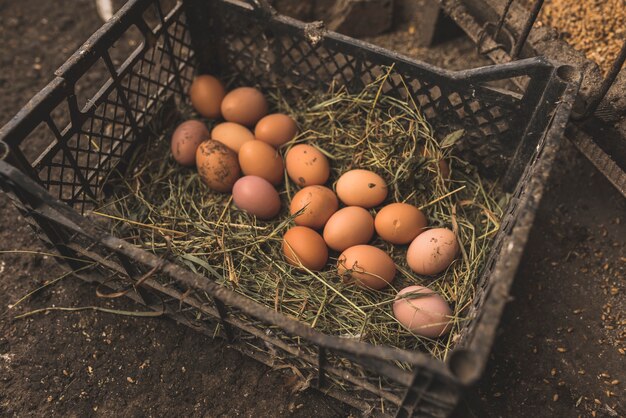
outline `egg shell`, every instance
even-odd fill
[[[212,130],[210,135],[211,139],[222,143],[235,152],[238,153],[242,145],[247,142],[255,140],[254,134],[249,129],[242,125],[231,122],[224,122],[216,125]]]
[[[354,281],[359,285],[371,289],[380,290],[392,282],[396,273],[396,268],[394,262],[388,254],[379,248],[368,245],[358,245],[349,248],[342,252],[338,259],[338,274],[347,282]]]
[[[360,206],[366,208],[372,208],[382,203],[386,199],[388,188],[383,178],[377,174],[369,170],[355,169],[344,173],[338,180],[336,184],[336,192],[339,198],[345,205],[354,206]]]
[[[219,118],[221,115],[221,105],[226,93],[226,91],[221,81],[214,77],[209,75],[199,75],[193,81],[189,91],[190,100],[195,110],[201,115],[207,118]]]
[[[285,114],[275,113],[263,117],[257,124],[255,128],[254,134],[257,139],[267,143],[277,148],[293,139],[297,133],[297,126],[295,122],[292,118]]]
[[[365,244],[370,241],[374,233],[374,220],[371,214],[366,210],[360,207],[354,206],[349,206],[341,209],[333,214],[328,220],[324,228],[323,235],[324,239],[329,247],[337,251],[342,251],[350,247],[361,244]]]
[[[425,275],[435,275],[447,269],[458,255],[459,251],[459,244],[456,236],[453,231],[446,228],[434,228],[426,231],[417,236],[410,245],[407,251],[407,261],[410,267],[415,273]]]
[[[412,205],[404,203],[392,203],[382,208],[377,214],[375,218],[375,228],[378,235],[385,241],[395,244],[408,244],[417,236],[424,231],[427,225],[427,220],[424,214],[416,207]]]
[[[180,124],[173,133],[171,140],[171,151],[174,159],[180,164],[186,166],[193,166],[196,161],[196,152],[198,147],[201,143],[209,138],[209,133],[207,127],[203,122],[196,120],[189,120]]]
[[[451,318],[452,312],[447,302],[437,293],[426,287],[418,286],[410,286],[403,289],[399,292],[393,305],[393,312],[394,316],[400,323],[414,334],[430,338],[436,338],[444,335],[449,332],[452,326]],[[406,293],[416,293],[414,297],[409,296],[402,298]]]
[[[292,181],[301,187],[316,185],[322,185],[328,180],[330,173],[330,166],[327,157],[313,146],[306,144],[300,144],[293,147],[288,151],[285,159],[287,172]]]
[[[338,210],[338,200],[335,194],[331,189],[318,185],[313,186],[307,186],[293,196],[290,206],[290,214],[293,215],[304,208],[301,214],[294,218],[294,222],[298,225],[306,226],[315,229],[319,229],[323,227],[331,216]]]
[[[257,89],[250,87],[239,87],[228,93],[224,98],[221,105],[222,115],[226,121],[238,123],[242,125],[252,127],[263,117],[268,114],[268,104],[262,93]]]
[[[318,271],[323,269],[326,264],[328,257],[328,250],[324,241],[317,232],[310,228],[302,226],[295,226],[288,230],[283,237],[283,253],[287,261],[294,266],[300,266],[300,263],[309,270]]]
[[[236,154],[224,145],[216,141],[208,140],[201,143],[196,152],[196,163],[199,174],[204,183],[212,189],[219,192],[229,192],[240,175],[240,170]]]
[[[281,156],[276,149],[264,142],[255,140],[244,143],[240,148],[238,157],[242,172],[246,175],[252,175],[261,177],[273,184],[277,185],[282,182],[284,174],[284,164]]]
[[[244,176],[238,180],[234,185],[232,191],[233,202],[238,208],[247,212],[255,216],[260,219],[266,220],[274,218],[279,213],[281,206],[280,198],[278,193],[274,187],[266,180],[257,176]]]

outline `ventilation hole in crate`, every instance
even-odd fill
[[[467,103],[468,106],[471,111],[475,113],[479,111],[482,107],[480,103],[476,100],[469,100]]]
[[[482,127],[485,127],[482,125],[484,125],[489,121],[483,116],[479,115],[475,115],[475,119],[476,123]]]
[[[314,48],[309,44],[305,42],[297,42],[289,38],[281,41],[280,45],[284,48],[285,52],[281,61],[285,66],[287,73],[288,71],[293,81],[302,80],[311,86],[316,86],[322,83],[330,81],[338,68],[346,63],[340,64],[326,48]],[[337,76],[341,79],[341,74]]]
[[[92,137],[87,134],[78,133],[78,134],[71,137],[66,144],[69,152],[76,163],[77,168],[86,179],[91,178],[96,171],[97,164],[99,159],[98,146]]]
[[[458,93],[454,92],[448,96],[448,100],[449,100],[451,105],[455,108],[463,105],[463,101],[461,97]]]
[[[137,67],[141,67],[145,60],[140,60],[129,73],[122,77],[120,81],[120,85],[126,96],[134,119],[138,121],[139,128],[143,126],[144,122],[143,114],[151,99],[155,101],[156,97],[155,92],[150,92],[152,86],[159,83],[151,79],[148,74],[145,75],[141,73],[141,69],[137,72]]]
[[[299,62],[297,68],[300,73],[306,78],[310,80],[314,85],[321,84],[325,80],[330,80],[332,73],[327,69],[324,60],[328,57],[324,49],[312,49],[308,44],[303,44],[308,50]]]
[[[509,129],[509,127],[508,123],[504,120],[497,120],[495,123],[495,125],[497,129],[500,133],[503,133]]]
[[[328,70],[330,74],[334,74],[333,80],[341,85],[350,85],[355,76],[355,72],[356,60],[353,56],[349,56],[341,53],[331,53],[328,60],[330,61]]]
[[[53,197],[65,202],[71,202],[72,198],[80,186],[76,177],[74,169],[72,167],[72,163],[64,151],[57,147],[55,153],[50,155],[50,160],[40,171],[39,176],[45,186],[49,191]]]
[[[437,101],[441,98],[442,94],[441,90],[438,86],[434,86],[428,89],[429,94],[428,92],[429,97],[433,103],[434,102]]]
[[[157,76],[150,78],[158,80],[161,84],[166,85],[180,96],[185,96],[189,84],[193,76],[193,70],[184,72],[183,68],[194,68],[193,56],[188,29],[182,21],[178,19],[168,26],[166,31],[162,31],[155,46],[154,50],[147,54],[150,58],[154,67],[152,70],[156,72]]]
[[[68,100],[64,100],[50,112],[50,118],[53,125],[53,129],[61,133],[71,124],[71,120],[69,104]]]
[[[468,115],[464,107],[458,107],[455,111],[460,119],[465,119]]]
[[[433,107],[426,107],[428,108],[424,108],[423,111],[424,116],[428,119],[433,119],[435,118],[437,113]]]
[[[494,119],[501,118],[499,117],[503,116],[503,113],[501,108],[497,106],[489,108],[488,112],[491,114]]]
[[[419,94],[415,96],[415,100],[416,99],[418,105],[423,108],[432,106],[431,105],[431,102],[429,97],[427,95],[423,94]]]
[[[170,90],[181,90],[177,83],[182,85],[183,81],[176,73],[172,73],[172,62],[168,54],[164,54],[162,50],[156,48],[147,52],[145,56],[135,64],[131,70],[121,79],[120,84],[127,98],[133,117],[137,122],[138,127],[142,127],[146,122],[146,117],[150,110],[165,100],[166,92]],[[174,80],[177,76],[179,80]]]
[[[68,147],[78,158],[77,162],[80,171],[87,179],[95,192],[98,191],[110,170],[119,160],[132,143],[136,139],[133,126],[124,107],[119,101],[116,92],[111,92],[105,101],[96,108],[80,129],[78,134],[68,141]]]
[[[403,78],[399,73],[393,72],[388,77],[383,90],[384,90],[385,94],[404,99],[408,98],[407,91]]]
[[[164,22],[165,18],[168,14],[173,8],[175,6],[176,2],[172,0],[153,0],[151,4],[146,8],[142,14],[142,17],[144,21],[153,32],[156,32],[159,28]]]
[[[365,86],[373,82],[383,75],[385,74],[385,70],[380,66],[368,61],[364,61],[362,65],[363,66],[361,79]]]
[[[421,82],[419,80],[412,78],[413,79],[409,79],[405,80],[409,88],[412,92],[417,92],[421,90],[423,86]]]
[[[225,78],[236,76],[235,84],[240,85],[244,84],[251,85],[258,85],[260,80],[266,79],[268,74],[271,74],[272,63],[264,53],[269,47],[268,43],[263,34],[260,30],[256,30],[252,33],[236,33],[222,40],[222,46],[225,50],[226,58],[225,63],[227,68],[222,68],[222,72]]]
[[[41,156],[50,145],[54,143],[56,139],[55,136],[45,122],[41,122],[23,141],[20,142],[18,147],[28,162],[32,164]]]
[[[107,51],[115,68],[119,72],[121,71],[123,66],[128,60],[133,59],[133,52],[138,49],[139,49],[144,41],[143,35],[135,25],[131,25],[112,45]]]
[[[94,97],[101,87],[110,80],[110,74],[103,60],[100,58],[84,73],[76,83],[74,87],[79,109],[86,110],[87,104],[91,108],[97,97]]]

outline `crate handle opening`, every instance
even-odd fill
[[[580,76],[580,72],[573,66],[569,65],[560,65],[556,70],[556,75],[562,80],[566,82],[573,82],[577,80]]]
[[[469,386],[479,378],[482,370],[481,363],[474,352],[466,349],[457,349],[452,352],[448,361],[448,367],[451,373],[458,379],[461,384]]]

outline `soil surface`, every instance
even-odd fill
[[[4,194],[0,194],[0,353],[0,416],[308,416],[324,417],[358,415],[355,411],[312,390],[294,393],[294,377],[282,371],[274,371],[228,348],[221,340],[213,340],[163,318],[126,317],[91,311],[70,312],[54,311],[17,320],[14,316],[37,308],[103,306],[140,311],[140,307],[124,300],[104,302],[96,297],[94,287],[69,276],[14,307],[17,301],[29,292],[63,274],[50,255],[40,254],[45,250]],[[625,327],[626,297],[626,201],[568,144],[564,142],[513,288],[513,299],[506,309],[485,377],[461,404],[457,415],[482,417],[543,416],[617,416],[626,414],[624,392],[626,385]],[[69,9],[60,1],[0,0],[0,126],[49,81],[54,70],[100,25],[92,0],[75,0]],[[468,68],[487,63],[475,55],[472,43],[462,38],[429,50],[414,48],[409,29],[375,38],[375,42],[447,68]]]

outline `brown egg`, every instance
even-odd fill
[[[336,192],[340,200],[345,204],[351,206],[360,206],[366,208],[372,208],[382,203],[385,199],[387,195],[387,186],[383,178],[377,174],[368,170],[356,169],[344,173],[338,180],[336,186]]]
[[[378,248],[367,245],[357,245],[347,249],[338,257],[338,273],[346,282],[353,281],[361,286],[373,289],[378,290],[383,288],[393,281],[396,271],[395,264],[388,254]]]
[[[426,231],[417,236],[410,245],[407,251],[407,261],[411,269],[416,273],[424,275],[435,275],[447,269],[458,255],[459,251],[459,244],[456,236],[453,231],[446,228],[434,228]]]
[[[369,212],[361,207],[352,206],[343,208],[332,215],[328,220],[324,228],[323,235],[324,239],[329,247],[337,251],[342,251],[350,247],[361,244],[365,244],[370,241],[374,233],[374,220]]]
[[[282,182],[284,174],[284,165],[281,155],[273,147],[262,141],[255,140],[244,143],[239,150],[239,161],[242,171],[245,175],[253,175],[261,177],[273,184],[277,185]]]
[[[226,93],[223,84],[215,77],[208,75],[199,75],[194,80],[190,88],[189,95],[194,109],[201,115],[207,118],[219,118],[221,114],[220,108]]]
[[[378,235],[385,241],[395,244],[405,244],[409,243],[417,236],[424,231],[427,225],[427,220],[424,214],[416,207],[412,205],[404,203],[392,203],[382,208],[377,214],[375,218],[375,228]]]
[[[291,265],[298,266],[301,264],[309,270],[318,271],[323,269],[326,264],[328,257],[328,250],[324,241],[320,235],[312,229],[302,226],[295,226],[288,230],[283,237],[283,252],[286,259]]]
[[[295,194],[291,202],[290,209],[290,214],[294,214],[304,208],[304,210],[301,214],[294,218],[295,224],[309,227],[315,229],[319,229],[323,227],[331,216],[338,210],[338,201],[336,196],[333,191],[323,186],[316,185],[306,187]]]
[[[419,286],[410,286],[403,289],[399,292],[393,305],[393,313],[395,318],[406,328],[414,334],[430,338],[437,338],[449,332],[452,326],[451,318],[452,312],[447,302],[437,293],[425,287]]]
[[[254,134],[257,139],[267,143],[277,148],[278,147],[292,140],[297,135],[297,126],[294,120],[290,117],[284,114],[277,113],[264,116],[256,125]]]
[[[304,144],[300,144],[291,148],[288,152],[285,159],[286,163],[287,172],[292,181],[302,187],[313,185],[322,185],[328,180],[330,173],[330,167],[327,157],[311,145]]]
[[[230,122],[234,122],[246,126],[253,126],[263,117],[268,113],[268,105],[266,99],[260,91],[251,87],[241,87],[233,90],[226,95],[223,100],[221,106],[221,111],[224,119]]]
[[[235,183],[232,190],[233,203],[239,208],[261,219],[267,220],[275,217],[280,212],[281,204],[279,194],[271,184],[263,178],[256,176],[244,176]]]
[[[228,122],[224,122],[216,125],[211,132],[211,139],[221,142],[236,153],[238,153],[242,145],[247,142],[254,140],[255,138],[251,131],[244,126],[236,123]]]
[[[186,166],[193,166],[196,161],[196,150],[202,141],[209,139],[209,133],[205,124],[197,120],[189,120],[180,124],[173,133],[171,140],[171,151],[174,158],[179,164]]]
[[[212,189],[219,192],[229,192],[240,175],[240,170],[236,154],[221,143],[211,140],[207,140],[200,144],[196,153],[196,163],[199,174],[204,183]]]

